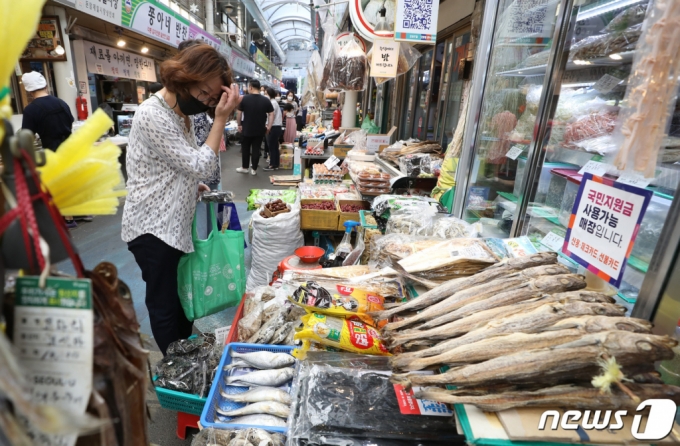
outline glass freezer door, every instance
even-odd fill
[[[468,180],[461,184],[467,184],[462,214],[466,221],[482,221],[484,229],[483,237],[508,237],[514,221],[519,180],[522,176],[522,162],[519,156],[530,144],[537,117],[544,76],[532,74],[531,61],[542,60],[546,63],[550,54],[560,1],[554,0],[500,0],[496,13],[485,84],[481,97],[470,99],[483,102],[477,118],[473,147],[473,156]]]
[[[535,154],[538,158],[535,180],[527,190],[528,202],[521,223],[521,234],[528,235],[539,250],[561,250],[560,241],[564,239],[582,176],[579,172],[588,161],[604,162],[608,178],[616,179],[624,173],[616,169],[616,157],[637,117],[627,118],[624,112],[626,105],[634,103],[631,81],[639,91],[639,77],[632,72],[649,55],[650,39],[641,38],[655,9],[647,0],[588,0],[574,3],[569,31],[561,59],[563,70],[560,81],[556,84],[545,138],[537,143]],[[663,128],[663,143],[657,157],[650,161],[655,174],[648,187],[654,194],[642,221],[619,288],[615,289],[602,280],[602,289],[616,294],[631,307],[635,302],[653,256],[680,179],[680,111],[675,99],[678,81],[677,76],[669,79],[659,102],[670,104],[655,124]],[[533,76],[540,77],[546,70],[545,63],[535,59],[540,53],[525,60]],[[597,225],[593,230],[596,235],[607,229],[614,230],[616,223],[602,221],[602,231]],[[584,272],[583,268],[562,254],[562,261],[576,271]],[[664,58],[652,54],[657,64]],[[520,155],[517,170],[521,170],[523,161]],[[642,131],[651,135],[651,126]],[[589,280],[599,281],[588,272]],[[651,147],[654,141],[645,141]],[[607,246],[603,238],[601,247]],[[640,117],[648,112],[641,110]],[[654,70],[663,68],[655,65]]]

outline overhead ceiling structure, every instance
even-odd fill
[[[284,50],[287,50],[289,42],[294,41],[301,41],[314,42],[314,36],[311,23],[311,14],[309,1],[299,0],[255,0],[272,30],[273,34],[269,36],[270,40],[274,40],[278,42]]]

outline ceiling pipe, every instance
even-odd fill
[[[285,52],[275,37],[275,33],[267,21],[259,7],[254,0],[243,0],[242,2],[245,6],[247,10],[252,16],[257,25],[262,31],[266,31],[268,36],[267,38],[274,49],[279,56],[281,63],[285,62],[286,56]]]

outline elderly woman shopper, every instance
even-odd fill
[[[232,83],[232,73],[225,58],[209,45],[203,44],[189,47],[161,65],[160,72],[164,88],[141,104],[135,115],[127,149],[128,191],[123,214],[122,235],[141,270],[143,279],[146,283],[146,301],[152,332],[161,351],[165,354],[170,342],[192,335],[192,324],[184,315],[177,291],[177,269],[181,255],[193,251],[191,231],[199,189],[208,189],[200,182],[207,181],[217,168],[219,147],[226,120],[240,102],[238,87]],[[214,123],[204,144],[198,145],[192,116],[204,112],[214,113]]]

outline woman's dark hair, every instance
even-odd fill
[[[206,43],[199,39],[188,39],[190,40],[185,40],[181,42],[178,46],[178,49],[180,52],[184,50],[189,47],[201,44],[202,44]]]
[[[232,71],[226,59],[215,49],[207,44],[202,43],[189,46],[170,59],[163,62],[160,67],[161,83],[171,92],[178,94],[187,100],[190,95],[189,90],[193,85],[207,81],[214,77],[220,76],[224,86],[230,86],[232,82]]]
[[[269,97],[272,99],[276,98],[277,94],[277,93],[273,88],[269,87],[267,87],[266,91]]]
[[[160,83],[157,82],[149,84],[149,89],[150,93],[154,94],[159,91],[163,88],[163,85]]]
[[[287,103],[283,105],[284,111],[293,111],[294,109],[293,105],[291,103]]]

